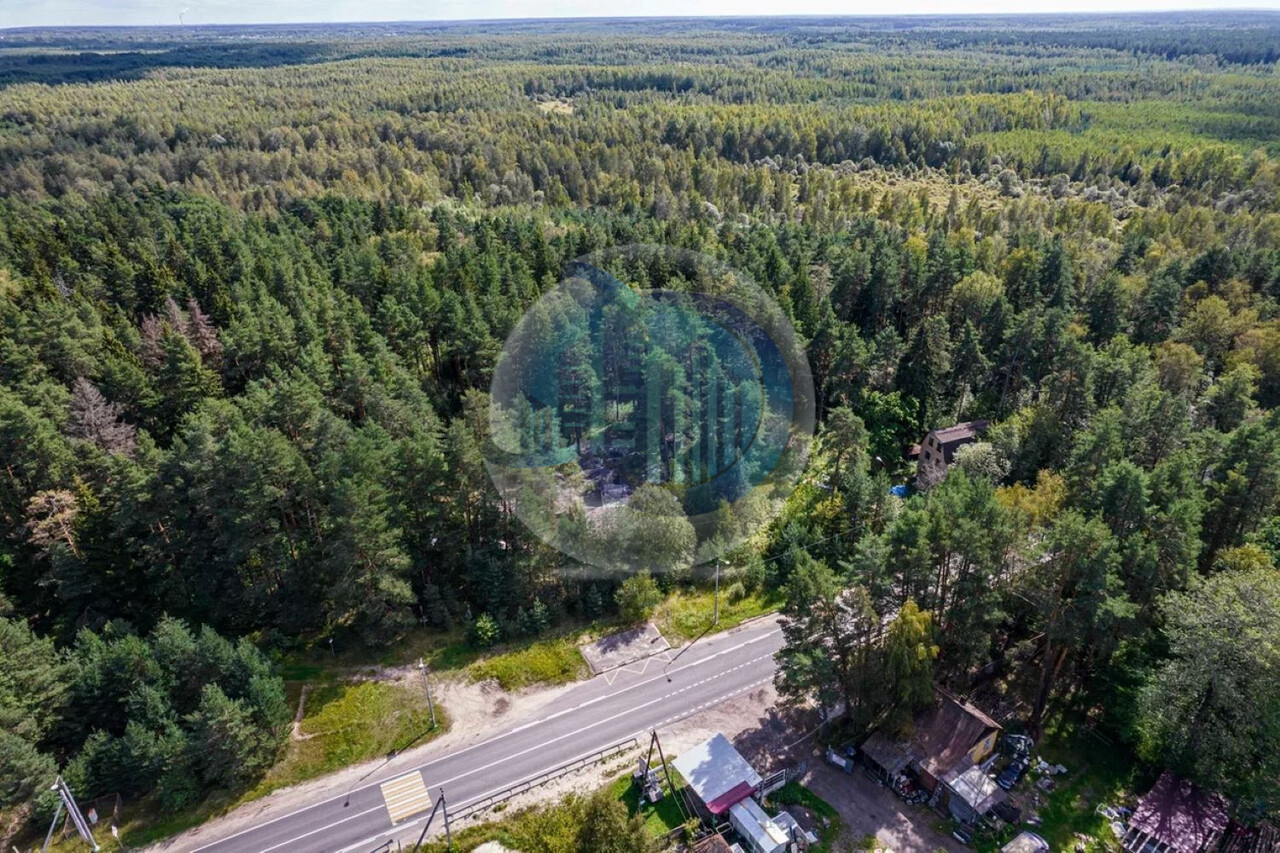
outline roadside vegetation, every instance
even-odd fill
[[[356,763],[381,758],[424,744],[448,730],[449,721],[446,709],[436,704],[436,725],[433,729],[421,684],[398,684],[364,681],[322,683],[309,690],[306,698],[305,713],[283,756],[242,799],[246,801]]]
[[[604,787],[588,795],[571,795],[552,805],[523,809],[493,822],[465,828],[454,833],[454,850],[465,853],[489,841],[496,841],[511,849],[527,853],[658,853],[659,847],[644,818],[629,814],[627,807],[615,794],[612,787]],[[441,839],[423,846],[428,853],[448,853],[448,847]]]

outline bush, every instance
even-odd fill
[[[736,604],[742,601],[746,597],[747,593],[745,586],[741,581],[735,581],[726,588],[725,593],[726,600],[731,604]]]
[[[662,601],[662,594],[657,584],[648,571],[644,570],[624,581],[615,596],[622,619],[628,623],[637,623],[646,620],[652,611]]]
[[[501,636],[501,631],[497,622],[488,613],[482,613],[471,625],[469,631],[469,640],[471,644],[479,648],[489,648],[496,644]]]
[[[535,684],[559,684],[574,681],[585,673],[585,662],[572,639],[541,640],[526,648],[500,654],[473,664],[469,669],[470,676],[476,680],[495,679],[504,690],[515,690]]]

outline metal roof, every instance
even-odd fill
[[[672,764],[705,806],[717,813],[722,812],[760,787],[762,778],[722,734],[717,734],[702,743],[678,756]]]
[[[1007,793],[998,786],[994,780],[987,776],[980,766],[970,764],[966,770],[950,772],[944,781],[954,794],[959,796],[979,815],[983,815],[999,802],[1007,798]]]

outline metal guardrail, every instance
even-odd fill
[[[450,810],[450,816],[459,819],[470,816],[566,775],[602,761],[639,745],[638,738],[632,737],[579,757],[535,776],[516,783],[498,792],[486,796],[463,806],[456,811]]]

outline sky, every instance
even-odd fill
[[[1280,10],[1280,0],[1107,0],[894,0],[890,3],[861,0],[700,0],[695,5],[683,0],[419,0],[0,0],[0,27],[71,25],[146,25],[455,20],[460,19],[619,16],[672,16],[842,14],[852,15],[1120,11],[1157,11],[1169,9],[1223,9],[1262,8]]]

